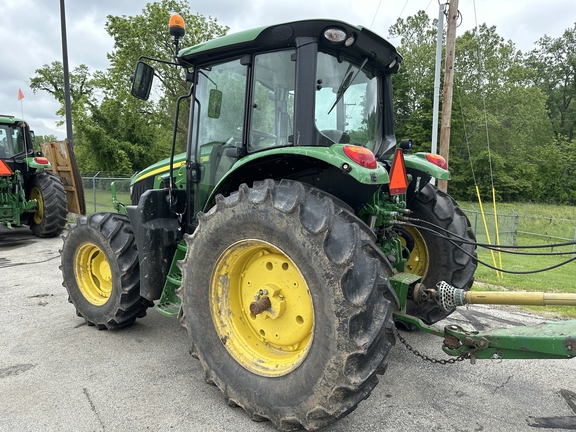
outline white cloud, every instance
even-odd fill
[[[58,105],[49,94],[40,92],[34,95],[29,87],[29,81],[36,69],[61,58],[61,35],[59,2],[55,0],[3,0],[0,4],[0,16],[14,19],[4,19],[0,31],[0,39],[3,43],[2,58],[0,62],[0,113],[20,116],[21,104],[17,100],[18,88],[23,90],[25,98],[22,102],[25,116],[37,134],[54,134],[61,138],[65,137],[65,128],[56,126]],[[219,24],[229,26],[232,32],[270,24],[309,18],[333,18],[368,27],[374,20],[373,30],[386,37],[390,26],[400,17],[405,18],[423,9],[434,19],[438,14],[438,2],[434,0],[410,0],[406,1],[378,0],[358,0],[354,1],[334,0],[293,0],[289,2],[262,0],[240,2],[236,0],[213,0],[206,2],[190,2],[191,11],[218,19]],[[460,8],[463,18],[458,34],[473,28],[476,22],[495,26],[501,36],[514,42],[517,48],[525,52],[533,48],[533,43],[546,34],[556,38],[576,23],[576,10],[572,0],[549,0],[545,2],[533,0],[509,0],[497,3],[480,0],[460,0]],[[83,63],[93,69],[105,69],[108,65],[106,54],[114,45],[104,29],[107,15],[138,15],[150,0],[102,0],[90,2],[83,0],[66,0],[66,6],[69,58],[71,69]]]

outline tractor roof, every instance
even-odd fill
[[[370,30],[361,26],[356,26],[337,20],[316,19],[312,20],[297,21],[262,27],[231,34],[218,38],[181,50],[178,55],[182,64],[191,65],[228,58],[236,55],[240,56],[262,51],[295,47],[297,43],[296,38],[311,38],[319,42],[320,50],[337,54],[342,53],[353,58],[363,58],[368,57],[383,69],[390,68],[390,72],[396,72],[398,64],[402,59],[392,44]],[[327,40],[323,35],[324,31],[329,28],[337,28],[342,30],[349,36],[354,36],[356,41],[347,47],[342,43],[334,43]]]
[[[12,124],[16,122],[23,122],[25,121],[19,118],[16,118],[13,116],[8,115],[0,114],[0,124]]]

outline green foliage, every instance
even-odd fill
[[[146,167],[169,154],[170,150],[176,101],[179,96],[187,93],[189,84],[181,67],[153,62],[160,85],[153,87],[152,100],[145,102],[130,96],[131,76],[140,55],[174,62],[174,42],[168,31],[168,23],[171,13],[179,13],[186,21],[186,35],[181,39],[180,47],[192,45],[224,35],[229,28],[218,25],[216,20],[191,13],[189,3],[183,0],[162,0],[147,4],[139,16],[107,16],[106,30],[114,40],[114,50],[107,55],[111,66],[104,72],[98,71],[92,72],[84,64],[76,68],[70,73],[71,94],[76,154],[81,171],[103,171],[126,174],[130,174]],[[54,62],[39,69],[31,80],[32,91],[46,91],[63,104],[57,114],[64,116],[64,82],[61,62]],[[180,110],[177,146],[177,153],[184,150],[188,124],[189,102],[184,101]]]
[[[534,70],[533,83],[548,95],[547,105],[555,133],[567,137],[568,141],[573,141],[576,125],[576,109],[574,100],[576,96],[576,24],[571,28],[567,29],[560,38],[543,37],[536,42],[537,47],[526,56],[526,64]]]
[[[36,135],[33,144],[35,152],[36,151],[41,151],[41,144],[45,142],[51,142],[58,141],[58,138],[54,135],[50,134],[48,135],[43,135],[45,136],[40,135]]]
[[[505,41],[494,28],[483,24],[473,31],[468,31],[457,37],[449,164],[452,176],[449,186],[450,194],[459,199],[475,199],[477,184],[483,197],[491,197],[493,187],[498,199],[513,201],[537,201],[575,204],[576,168],[573,138],[576,114],[572,100],[576,94],[576,27],[569,29],[558,39],[544,37],[537,42],[538,48],[526,56],[516,49],[513,41]],[[428,151],[431,138],[434,56],[436,41],[436,24],[422,11],[415,16],[399,20],[390,28],[390,35],[402,38],[398,48],[404,57],[401,70],[394,78],[397,138],[412,138],[418,150]]]
[[[411,138],[415,144],[415,149],[421,151],[429,151],[431,144],[432,116],[434,85],[434,73],[437,20],[431,21],[424,11],[420,11],[415,16],[409,17],[405,20],[401,18],[389,29],[390,37],[401,37],[401,45],[397,48],[404,58],[399,73],[393,76],[396,128],[397,139]]]

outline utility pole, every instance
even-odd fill
[[[67,140],[73,149],[73,138],[72,125],[71,106],[70,93],[69,70],[68,57],[66,28],[65,7],[64,0],[60,0],[61,25],[62,43],[63,68],[64,78],[64,91],[66,120]]]
[[[456,31],[458,15],[458,0],[450,0],[448,8],[446,50],[443,95],[442,116],[441,120],[440,143],[439,154],[444,157],[447,162],[449,161],[450,133],[451,131],[451,114],[453,94],[453,83],[454,67],[455,51]],[[447,192],[447,180],[438,180],[438,188],[444,192]]]

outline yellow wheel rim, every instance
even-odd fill
[[[261,376],[277,377],[285,375],[297,368],[304,359],[310,348],[312,340],[314,323],[314,311],[309,289],[299,269],[287,255],[267,242],[256,240],[244,240],[234,244],[221,255],[215,265],[210,286],[210,306],[213,321],[220,340],[236,361],[249,371]],[[251,310],[251,305],[269,301],[269,307],[254,314]]]
[[[38,225],[42,222],[43,218],[43,203],[42,196],[38,188],[37,187],[33,187],[30,192],[30,200],[36,199],[37,203],[37,210],[34,214],[33,219],[34,224]]]
[[[426,243],[419,230],[413,227],[407,226],[405,228],[413,236],[414,246],[407,262],[406,271],[410,273],[425,277],[428,271],[429,261],[429,252]],[[406,246],[406,240],[400,236],[401,242]]]
[[[86,243],[79,248],[75,256],[75,260],[74,264],[77,284],[82,294],[87,301],[96,306],[102,306],[109,300],[112,290],[112,275],[109,263],[101,249],[95,245],[90,243]]]

